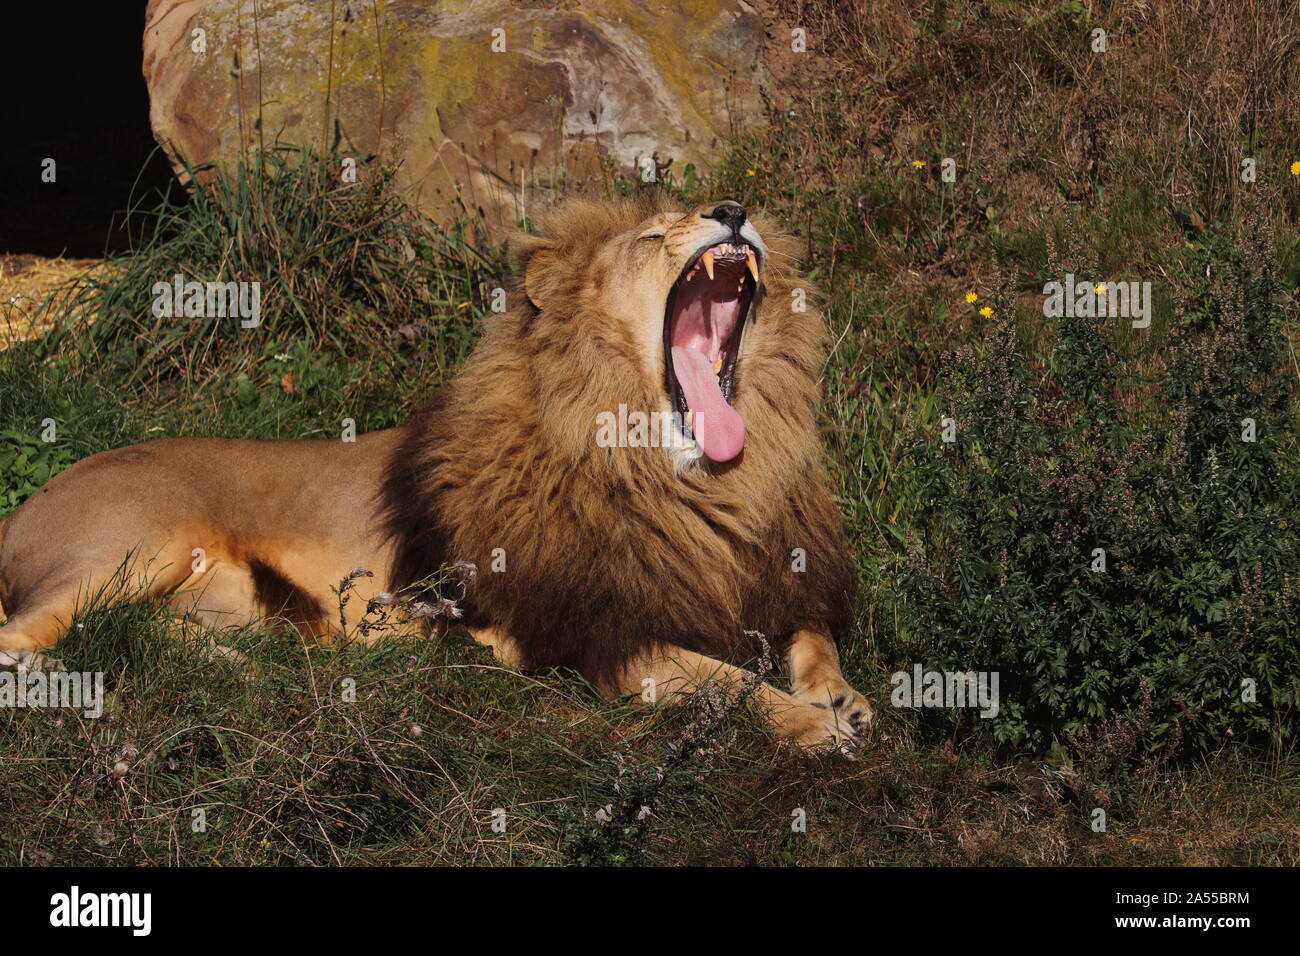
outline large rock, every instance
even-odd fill
[[[356,156],[377,154],[401,158],[401,177],[425,210],[440,220],[463,207],[494,230],[511,225],[564,180],[598,178],[602,164],[637,171],[653,153],[679,173],[686,163],[706,161],[734,125],[757,119],[763,22],[745,2],[601,0],[547,3],[468,0],[149,0],[144,41],[144,72],[150,95],[152,127],[175,163],[231,162],[241,150],[277,144],[325,146]]]

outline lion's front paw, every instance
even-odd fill
[[[818,706],[802,700],[796,700],[776,718],[779,731],[802,747],[812,749],[830,749],[853,755],[864,741],[866,722],[860,719],[855,723],[827,705]]]
[[[841,679],[796,689],[792,694],[795,698],[823,711],[829,711],[833,720],[847,728],[853,737],[860,738],[869,733],[874,723],[874,712],[867,699]]]

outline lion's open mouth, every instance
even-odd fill
[[[699,251],[689,262],[669,293],[664,320],[666,387],[674,408],[690,424],[696,440],[709,458],[721,463],[740,454],[745,440],[745,422],[731,404],[735,394],[737,361],[743,329],[758,282],[759,252],[746,241],[715,244]]]

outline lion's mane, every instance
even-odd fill
[[[594,306],[602,280],[598,253],[606,242],[659,210],[643,200],[617,203],[570,202],[559,207],[515,247],[515,264],[531,285],[546,290],[540,309],[517,287],[512,310],[491,320],[463,371],[411,420],[389,466],[379,508],[396,550],[393,590],[405,587],[453,561],[472,561],[478,570],[463,603],[467,625],[499,627],[515,638],[526,667],[572,667],[599,686],[613,686],[631,657],[665,642],[738,663],[758,656],[759,646],[745,631],[760,631],[779,654],[794,631],[808,627],[838,636],[849,620],[854,574],[838,511],[827,491],[815,421],[816,383],[823,352],[824,326],[809,289],[806,312],[789,307],[796,280],[777,254],[767,263],[750,346],[737,371],[736,406],[748,425],[743,456],[728,465],[678,470],[662,448],[603,448],[594,441],[597,414],[619,408],[659,409],[664,403],[662,375],[651,379],[625,324]],[[778,254],[783,246],[760,221],[757,227]],[[806,554],[806,570],[794,571],[794,548]]]

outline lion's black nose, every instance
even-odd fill
[[[710,212],[705,217],[714,219],[726,226],[737,236],[746,219],[746,210],[738,204],[733,202],[726,202],[718,205]]]

